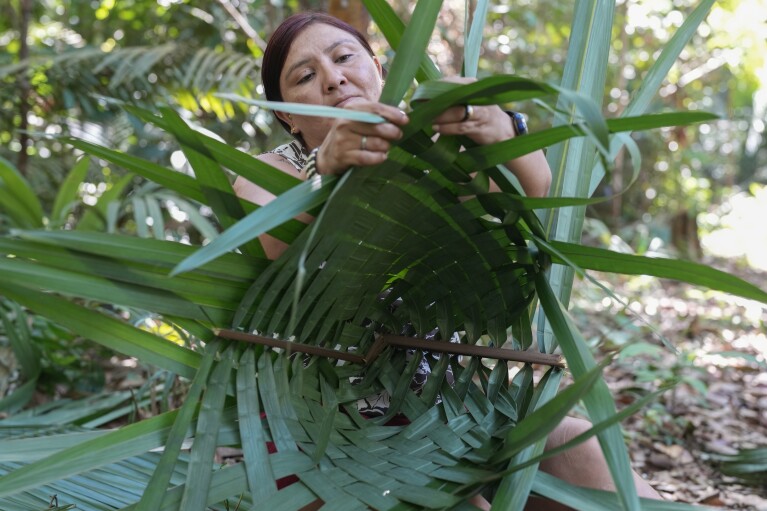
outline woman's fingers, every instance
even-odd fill
[[[401,127],[409,122],[408,116],[402,111],[392,106],[373,102],[353,104],[350,108],[377,114],[384,118],[386,122],[376,124],[340,119],[335,121],[330,131],[320,147],[317,159],[317,167],[319,172],[323,174],[340,174],[354,166],[374,165],[385,161],[392,142],[401,138],[403,133]]]
[[[408,123],[409,119],[406,113],[392,106],[379,103],[366,103],[361,105],[355,105],[356,109],[367,111],[382,116],[387,122],[375,124],[350,121],[346,126],[351,132],[362,136],[371,136],[378,137],[385,140],[394,141],[402,137],[403,132],[400,127]]]
[[[360,143],[359,148],[360,151],[375,152],[380,152],[387,153],[391,147],[391,143],[388,141],[382,138],[374,136],[367,136],[363,135],[360,139]]]
[[[388,123],[372,124],[357,123],[349,126],[352,136],[360,136],[376,137],[384,140],[395,141],[401,138],[403,134],[402,130],[396,125],[386,122]]]
[[[490,126],[486,126],[487,116],[484,107],[468,107],[463,105],[449,108],[433,120],[433,128],[435,132],[445,135],[464,135],[469,136]]]
[[[367,102],[365,103],[355,104],[349,107],[356,110],[365,111],[379,115],[384,118],[389,122],[398,126],[403,126],[409,122],[409,118],[405,112],[395,107],[377,102]]]
[[[450,107],[433,120],[434,125],[453,124],[471,121],[476,121],[478,117],[483,115],[482,107],[467,105],[462,105],[458,106]]]
[[[468,137],[478,144],[490,144],[513,138],[514,134],[512,125],[509,116],[497,106],[476,106],[468,107],[464,105],[450,107],[434,119],[433,128],[435,132],[445,135],[463,135]]]
[[[391,146],[391,142],[401,137],[402,133],[398,127],[389,123],[374,125],[358,123],[335,127],[327,137],[321,146],[318,155],[318,171],[322,174],[341,174],[351,167],[377,164],[384,161]]]
[[[386,151],[380,151],[358,150],[353,156],[354,163],[349,166],[366,166],[378,164],[384,162],[388,156]]]

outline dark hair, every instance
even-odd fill
[[[306,12],[292,15],[284,20],[273,33],[269,40],[262,60],[261,73],[266,99],[270,101],[283,101],[280,89],[280,77],[284,64],[293,42],[298,35],[309,26],[316,23],[322,23],[327,24],[351,34],[366,50],[372,57],[374,53],[364,35],[352,26],[343,21],[324,13],[318,12]],[[290,134],[290,126],[285,122],[277,118],[285,130]],[[299,134],[298,139],[303,145],[303,141]]]

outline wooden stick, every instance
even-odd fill
[[[223,330],[215,329],[214,334],[220,337],[245,342],[283,349],[287,351],[297,352],[338,359],[360,364],[364,364],[365,360],[362,356],[350,353],[294,342],[265,337],[234,330]]]
[[[217,329],[213,332],[219,337],[297,352],[343,360],[360,364],[371,364],[381,352],[385,346],[390,346],[434,352],[511,361],[560,367],[565,367],[560,355],[480,346],[391,335],[376,335],[376,341],[365,356],[311,345],[266,337],[233,330]]]
[[[514,350],[441,341],[430,341],[417,338],[389,335],[382,335],[383,339],[387,344],[405,348],[426,350],[432,352],[437,352],[502,360],[561,367],[565,367],[560,355],[528,351]]]

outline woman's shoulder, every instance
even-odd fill
[[[297,141],[293,141],[279,146],[265,153],[260,154],[258,159],[272,163],[276,161],[284,161],[288,163],[294,168],[299,171],[305,166],[307,157],[302,145]]]

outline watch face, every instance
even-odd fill
[[[528,129],[527,124],[525,118],[521,113],[515,112],[513,116],[515,130],[517,135],[523,135],[527,133]]]

